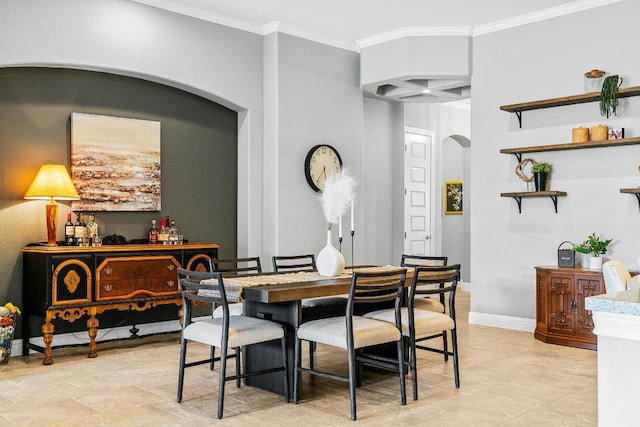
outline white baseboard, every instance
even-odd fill
[[[139,330],[137,335],[142,336],[170,332],[175,332],[180,331],[181,327],[178,320],[167,321],[135,325]],[[54,334],[52,346],[59,346],[89,344],[88,331],[77,332],[61,334]],[[96,342],[118,339],[125,339],[131,337],[130,330],[133,326],[123,326],[114,328],[102,330],[98,329],[98,334],[96,338]],[[16,356],[20,356],[22,353],[23,339],[14,339],[12,346],[11,357]],[[42,337],[32,337],[30,341],[33,344],[44,347],[44,343]]]
[[[471,291],[471,283],[469,282],[458,281],[458,289],[465,291]]]
[[[534,332],[536,323],[535,319],[524,318],[500,315],[475,312],[470,312],[468,320],[470,324],[473,324],[487,326],[530,332]]]

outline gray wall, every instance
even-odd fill
[[[473,214],[471,218],[472,317],[484,323],[500,322],[502,316],[518,319],[535,319],[535,265],[557,265],[557,246],[564,240],[580,242],[593,232],[614,240],[605,258],[620,260],[631,268],[635,268],[640,236],[640,217],[637,200],[631,195],[618,193],[620,188],[636,187],[640,181],[638,173],[638,146],[633,146],[535,153],[525,156],[552,163],[551,189],[566,191],[569,195],[558,199],[558,214],[554,212],[551,200],[547,198],[523,200],[522,214],[518,214],[515,201],[499,196],[501,192],[524,190],[525,186],[515,175],[515,156],[498,153],[503,148],[571,142],[571,129],[578,126],[591,126],[601,123],[614,127],[625,127],[628,136],[639,136],[640,98],[622,100],[618,116],[607,120],[599,115],[598,102],[523,112],[523,129],[519,129],[515,115],[498,110],[501,105],[583,93],[583,72],[596,68],[623,75],[625,87],[639,85],[640,58],[633,53],[637,51],[637,18],[640,14],[640,2],[626,1],[587,11],[476,37],[474,41],[474,57],[471,168]],[[614,23],[615,35],[592,29],[603,28],[604,23]]]
[[[265,110],[265,117],[269,119],[265,136],[264,167],[264,242],[262,256],[267,259],[276,254],[317,253],[326,243],[326,223],[316,194],[307,184],[304,173],[304,161],[307,153],[315,144],[329,144],[339,152],[345,167],[349,167],[359,183],[357,190],[356,221],[355,250],[356,260],[364,258],[361,249],[366,239],[376,238],[362,233],[363,215],[362,195],[367,183],[362,180],[363,169],[362,154],[363,111],[362,94],[358,86],[359,56],[355,53],[284,34],[275,34],[265,37],[265,71],[269,77],[265,90],[265,100],[269,106]],[[342,247],[347,263],[351,263],[351,239],[347,237],[349,213],[343,218],[344,236]],[[338,229],[333,227],[334,246],[338,247]]]
[[[0,264],[0,300],[22,304],[22,265],[20,251],[27,243],[46,240],[44,212],[46,201],[25,201],[24,194],[42,163],[63,163],[69,168],[70,152],[70,116],[72,112],[80,112],[159,121],[161,125],[162,212],[98,212],[96,216],[101,235],[120,234],[129,240],[145,238],[152,219],[167,215],[176,220],[179,230],[192,242],[213,242],[221,244],[221,254],[231,256],[236,254],[237,113],[197,96],[172,88],[142,80],[103,73],[77,70],[44,68],[3,68],[0,72],[0,147],[5,154],[0,160],[0,175],[2,179],[0,206],[0,223],[5,224],[2,231],[4,263]],[[70,202],[59,202],[58,240],[63,240],[66,213],[70,211]]]

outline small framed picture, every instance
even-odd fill
[[[463,214],[463,200],[462,181],[446,181],[444,187],[444,208],[445,214]]]
[[[619,139],[624,138],[624,128],[610,128],[608,131],[608,139],[610,140],[615,139]]]

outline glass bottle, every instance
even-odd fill
[[[73,214],[69,213],[67,215],[67,220],[65,226],[65,243],[66,245],[71,246],[75,245],[75,228],[73,223],[71,219]]]
[[[178,236],[178,231],[175,225],[175,220],[171,220],[171,224],[168,231],[169,231],[169,238],[170,244],[177,244]]]
[[[75,243],[76,245],[80,245],[83,243],[84,235],[84,229],[81,217],[82,214],[78,213],[74,227],[74,231]]]
[[[95,220],[95,216],[93,213],[89,214],[89,223],[87,223],[87,230],[88,240],[89,244],[93,244],[96,240],[98,237],[98,225],[96,221]]]
[[[169,243],[169,236],[165,218],[161,218],[161,225],[160,230],[158,236],[158,243],[162,244],[166,244],[165,245]]]
[[[83,243],[87,244],[88,242],[88,232],[87,225],[85,221],[84,213],[80,213],[80,219],[82,226],[83,239]]]
[[[154,219],[152,220],[151,221],[151,227],[149,230],[149,234],[148,241],[149,239],[149,244],[157,244],[158,242],[158,237],[159,231],[156,225],[156,220]]]

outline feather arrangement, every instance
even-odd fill
[[[351,206],[351,202],[355,199],[355,193],[356,181],[348,168],[345,168],[329,176],[326,181],[323,192],[319,197],[319,201],[322,207],[325,218],[328,224],[329,231],[332,224],[337,224],[339,220]]]

